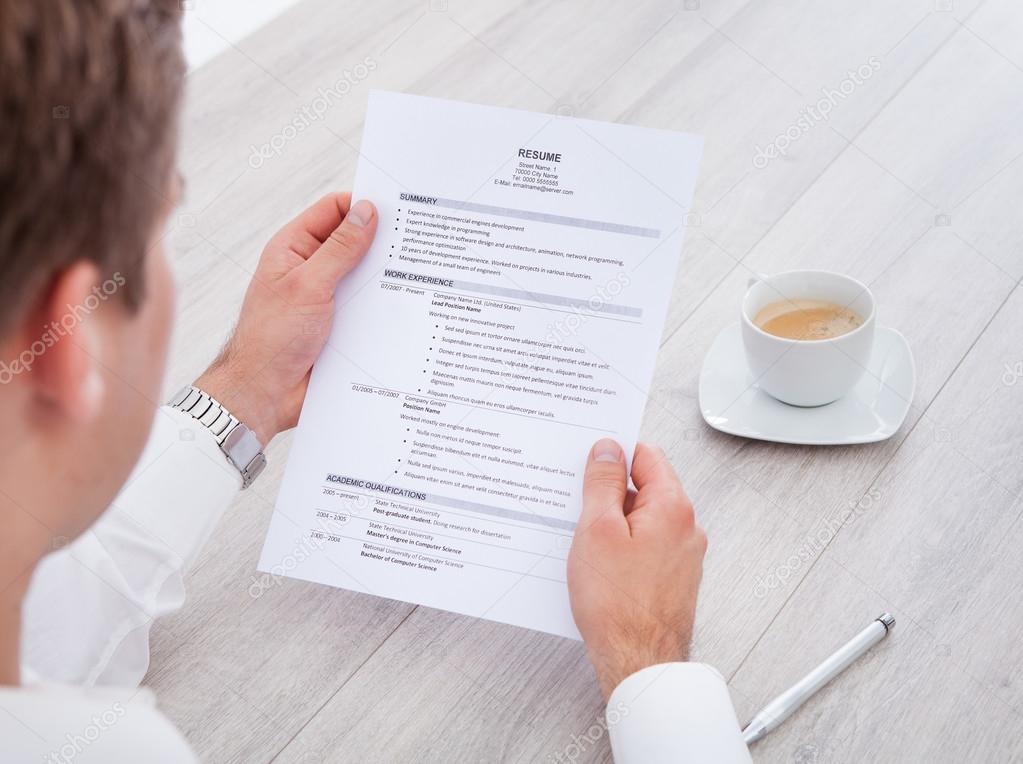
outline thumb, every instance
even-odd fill
[[[305,263],[305,267],[313,273],[316,279],[336,283],[354,268],[366,253],[373,239],[376,230],[378,217],[374,206],[369,201],[361,200],[352,206],[342,221]]]
[[[612,527],[620,526],[621,531],[628,532],[628,526],[624,512],[624,504],[627,492],[627,479],[625,459],[623,449],[612,439],[602,439],[593,446],[588,457],[583,484],[583,509],[577,530],[585,531],[599,521]]]

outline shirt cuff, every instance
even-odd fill
[[[648,667],[631,675],[619,684],[609,699],[606,714],[610,740],[616,764],[659,764],[712,761],[727,764],[750,761],[749,751],[744,742],[724,677],[712,667],[699,663],[666,663]]]

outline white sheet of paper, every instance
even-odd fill
[[[582,475],[589,448],[602,436],[622,442],[631,462],[680,253],[703,141],[693,135],[377,91],[370,98],[352,199],[370,199],[379,210],[379,227],[371,251],[338,288],[333,332],[314,370],[259,566],[268,575],[293,577],[576,638],[566,587],[566,558],[581,506]]]

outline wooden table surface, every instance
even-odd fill
[[[170,231],[181,296],[167,391],[194,379],[225,339],[262,245],[280,224],[324,193],[352,184],[368,90],[380,88],[703,134],[706,145],[684,253],[645,417],[643,438],[663,446],[686,483],[710,539],[693,656],[716,666],[727,679],[742,720],[884,609],[899,620],[892,636],[754,749],[754,760],[780,762],[1023,760],[1023,521],[1023,295],[1018,285],[1023,272],[1023,10],[1014,0],[826,0],[636,0],[632,2],[472,2],[468,0],[305,1],[190,75],[181,161],[189,189]],[[286,435],[271,444],[265,476],[230,508],[191,574],[189,607],[155,626],[149,685],[207,762],[431,761],[587,762],[611,760],[598,690],[580,643],[296,580],[258,587],[255,567],[290,446]],[[722,435],[703,424],[696,401],[700,362],[716,335],[733,321],[749,275],[802,267],[841,270],[871,285],[879,301],[879,322],[903,331],[914,351],[918,378],[914,402],[904,427],[887,442],[851,447],[787,447]],[[765,159],[758,152],[784,143],[785,154]]]

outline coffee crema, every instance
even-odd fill
[[[753,323],[762,330],[777,337],[796,340],[821,340],[835,338],[851,332],[863,324],[863,320],[857,313],[846,307],[832,302],[808,299],[783,300],[769,304],[759,311],[753,319]]]

